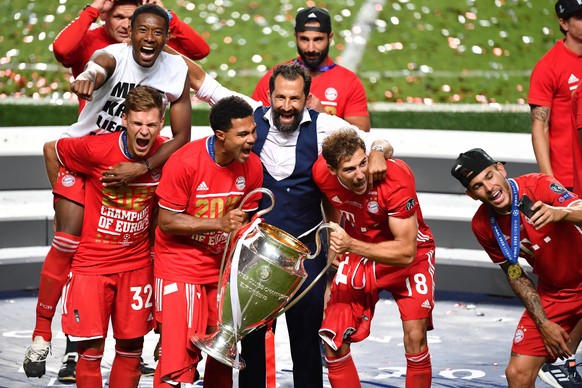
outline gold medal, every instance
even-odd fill
[[[515,279],[519,278],[522,274],[522,270],[520,266],[517,264],[513,264],[508,267],[508,271],[507,272],[510,279]]]

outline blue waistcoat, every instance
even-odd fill
[[[263,166],[264,178],[263,187],[267,188],[272,191],[275,197],[275,207],[268,213],[263,216],[265,222],[278,227],[296,237],[313,228],[322,221],[322,217],[320,205],[321,199],[321,192],[312,179],[312,168],[318,157],[318,150],[316,124],[318,112],[308,109],[312,121],[300,125],[296,149],[296,163],[293,173],[288,177],[279,181],[273,178]],[[252,151],[259,155],[263,147],[270,128],[269,122],[263,117],[268,107],[258,107],[254,113],[254,118],[257,125],[257,139]],[[261,210],[271,205],[270,199],[264,195],[259,206]]]

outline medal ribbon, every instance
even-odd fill
[[[214,151],[215,136],[210,136],[207,141],[207,146],[208,152],[213,161],[215,161],[215,149]]]
[[[125,155],[126,156],[130,159],[133,159],[133,157],[129,151],[127,141],[127,131],[123,131],[121,135],[121,138],[123,146],[123,151]]]
[[[508,244],[494,216],[494,212],[490,207],[489,211],[490,221],[494,235],[505,258],[512,264],[517,263],[519,255],[520,241],[520,218],[518,206],[518,191],[516,183],[513,179],[508,179],[512,190],[511,227],[511,231],[510,240],[511,246]]]
[[[331,64],[319,67],[316,71],[323,72],[327,71],[335,67],[336,65],[333,61]],[[297,58],[295,58],[294,61],[304,67],[309,69],[302,61]]]

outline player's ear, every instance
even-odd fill
[[[465,192],[468,196],[474,200],[479,200],[469,188],[468,187],[465,191]]]
[[[328,164],[327,166],[328,170],[332,176],[337,176],[337,169],[336,169],[330,165]]]
[[[124,111],[122,114],[122,125],[127,128],[127,115]]]
[[[499,162],[497,162],[496,167],[497,171],[505,178],[507,177],[507,173],[503,163]]]
[[[214,134],[215,134],[216,138],[221,141],[224,141],[226,136],[225,137],[225,132],[221,130],[216,130]]]

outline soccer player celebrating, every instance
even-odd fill
[[[239,210],[239,204],[248,193],[262,185],[263,179],[262,166],[257,155],[251,152],[256,139],[256,127],[251,106],[240,97],[232,96],[220,100],[210,110],[210,125],[214,132],[213,136],[191,142],[170,157],[164,168],[164,176],[156,193],[160,199],[159,226],[156,230],[155,248],[156,318],[161,328],[160,356],[154,379],[154,387],[169,387],[194,382],[197,364],[200,358],[200,350],[191,343],[190,337],[197,333],[213,333],[217,328],[217,288],[219,273],[228,234],[240,228],[249,219],[246,212],[258,209],[259,196],[252,196]],[[232,369],[208,356],[205,370],[204,387],[232,387]]]
[[[173,137],[158,148],[154,154],[143,159],[107,165],[102,173],[101,183],[111,188],[123,186],[147,172],[162,166],[171,153],[189,141],[191,129],[191,106],[186,66],[181,57],[162,52],[167,39],[169,22],[167,12],[156,5],[148,4],[140,7],[132,14],[131,45],[123,43],[112,45],[95,53],[85,70],[71,85],[72,91],[80,97],[89,100],[76,122],[65,131],[63,137],[81,137],[91,134],[98,135],[121,131],[124,127],[122,117],[126,95],[136,85],[146,85],[163,92],[164,103],[170,102],[170,121]],[[51,324],[60,295],[70,269],[71,261],[79,243],[83,218],[85,193],[83,176],[61,167],[55,153],[54,142],[48,142],[44,147],[46,170],[55,195],[55,235],[41,271],[35,326],[32,345],[27,349],[23,366],[27,377],[40,377],[45,374],[46,357],[50,350],[50,342],[52,338]]]
[[[143,345],[143,337],[152,329],[153,283],[153,265],[150,253],[150,229],[154,207],[154,193],[160,177],[160,168],[150,171],[134,180],[130,185],[120,188],[104,187],[100,179],[102,171],[111,165],[124,161],[143,160],[156,152],[166,139],[158,136],[163,124],[163,98],[159,91],[149,87],[139,86],[129,92],[125,101],[125,112],[122,119],[126,130],[114,134],[61,139],[56,142],[56,153],[64,166],[84,174],[86,178],[85,203],[85,214],[80,244],[72,262],[70,275],[64,290],[62,322],[63,330],[72,341],[78,342],[79,360],[77,366],[76,383],[78,387],[102,387],[101,362],[110,319],[116,344],[109,385],[121,387],[136,387],[140,378],[140,361]]]
[[[391,293],[399,306],[404,334],[404,347],[407,364],[406,387],[430,388],[432,376],[431,362],[427,341],[427,330],[432,330],[432,313],[434,302],[435,245],[431,231],[424,222],[417,196],[412,171],[403,161],[395,159],[387,160],[386,178],[369,185],[369,167],[364,142],[353,129],[345,128],[333,132],[323,141],[322,155],[313,167],[313,179],[328,200],[326,206],[329,220],[338,220],[341,213],[344,229],[332,222],[337,230],[330,233],[330,250],[340,255],[337,260],[338,270],[332,282],[330,299],[326,308],[320,334],[325,343],[329,379],[333,387],[361,387],[358,373],[350,353],[351,343],[364,340],[370,333],[370,326],[379,294],[383,289]],[[334,216],[330,211],[332,205],[337,211]]]
[[[567,190],[553,177],[541,173],[528,174],[509,179],[503,163],[495,161],[482,149],[476,148],[460,154],[450,172],[466,189],[467,196],[483,202],[472,219],[472,231],[493,262],[500,265],[512,289],[526,309],[515,331],[509,364],[506,369],[506,376],[510,387],[534,387],[536,376],[544,363],[567,358],[574,354],[580,341],[580,327],[574,331],[582,316],[582,202],[577,195]],[[518,261],[520,257],[529,262],[538,278],[537,288],[524,271]],[[580,379],[574,364],[572,375],[561,374],[571,382]]]

